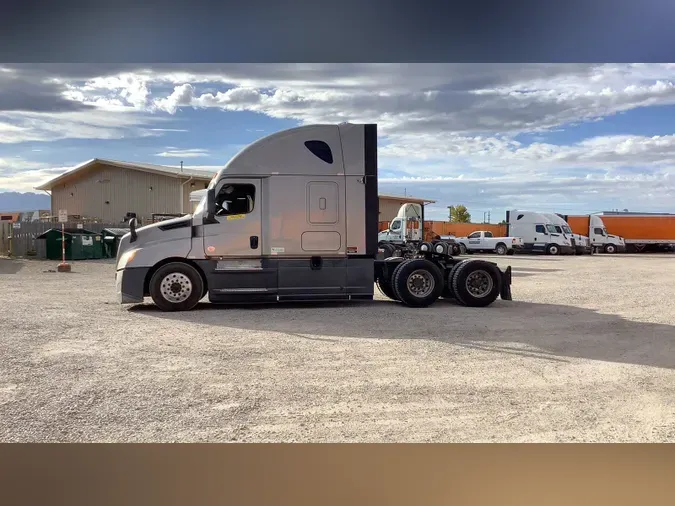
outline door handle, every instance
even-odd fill
[[[250,245],[251,249],[255,249],[254,250],[258,248],[258,236],[251,236],[250,239]]]

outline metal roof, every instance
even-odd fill
[[[426,199],[417,197],[396,195],[390,194],[379,193],[378,196],[380,199],[397,200],[409,202],[414,203],[436,203],[435,200]]]
[[[98,163],[120,168],[148,172],[177,177],[182,176],[211,180],[215,172],[166,166],[134,162],[127,162],[107,159],[95,158],[80,164],[60,175],[35,188],[38,190],[48,190],[52,188],[61,181],[70,177],[78,172],[82,172],[94,165]]]
[[[122,236],[130,232],[130,228],[123,228],[107,227],[103,229],[101,233],[108,233],[112,235],[121,237]]]

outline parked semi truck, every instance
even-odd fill
[[[542,213],[516,210],[506,211],[507,235],[522,238],[523,242],[522,252],[541,253],[551,255],[574,254],[576,250],[576,243],[575,239],[559,232],[552,220]]]
[[[463,254],[476,252],[495,253],[499,255],[510,255],[515,253],[515,251],[520,250],[523,246],[522,238],[516,237],[494,237],[492,232],[488,231],[475,231],[466,237],[455,238],[455,241],[459,244],[460,250]]]
[[[404,203],[399,209],[396,216],[389,224],[388,228],[378,233],[378,247],[383,250],[384,257],[397,256],[403,256],[407,257],[414,256],[417,252],[419,247],[424,240],[424,208],[421,204],[415,203]],[[460,254],[460,246],[452,239],[448,239],[444,241],[451,245],[452,254],[456,256]],[[440,236],[431,240],[432,243],[441,240]]]
[[[562,216],[554,213],[541,213],[552,221],[555,227],[557,232],[565,236],[573,239],[575,252],[578,255],[589,254],[593,253],[590,243],[589,237],[585,235],[574,233],[569,225]]]
[[[130,232],[121,239],[117,255],[116,288],[120,304],[141,303],[147,295],[163,311],[191,310],[204,296],[214,303],[233,303],[334,300],[373,300],[375,283],[385,295],[408,306],[423,307],[434,303],[439,297],[453,298],[461,304],[474,307],[488,306],[499,297],[511,301],[511,267],[501,270],[495,263],[483,260],[453,258],[446,242],[422,242],[414,258],[394,257],[378,260],[378,242],[377,126],[373,124],[305,125],[282,131],[255,141],[237,154],[217,173],[193,214],[137,228],[135,219],[130,220]]]
[[[599,215],[593,215],[601,219],[610,235],[623,237],[625,243],[626,251],[633,252],[648,252],[673,251],[675,247],[675,214],[659,213],[615,212],[604,212]]]
[[[567,222],[574,233],[585,235],[589,238],[590,247],[594,250],[610,254],[626,251],[626,242],[624,238],[619,235],[609,233],[602,218],[597,215],[559,215]]]

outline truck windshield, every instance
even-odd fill
[[[548,224],[547,223],[546,227],[549,232],[552,233],[560,232],[560,230],[556,230],[556,228],[554,225]]]
[[[570,228],[571,227],[566,226],[562,226],[563,230],[566,234],[572,234],[572,232]]]

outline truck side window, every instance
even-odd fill
[[[594,233],[598,235],[604,235],[602,228],[597,227],[595,228],[594,229]]]
[[[536,231],[536,233],[546,234],[546,230],[544,226],[545,225],[536,225],[535,229]]]
[[[332,152],[330,146],[326,142],[318,140],[311,140],[304,143],[308,150],[316,156],[325,162],[329,164],[333,164],[333,157]]]
[[[469,239],[474,238],[479,238],[480,236],[480,232],[474,232],[468,236]]]
[[[251,184],[225,184],[216,197],[216,215],[223,216],[241,214],[247,214],[253,211],[255,199],[255,186]]]
[[[492,238],[493,236],[494,235],[490,232],[485,232],[484,237],[488,238]]]
[[[390,229],[393,231],[399,230],[401,227],[401,221],[399,220],[394,220],[396,221],[392,221]]]

